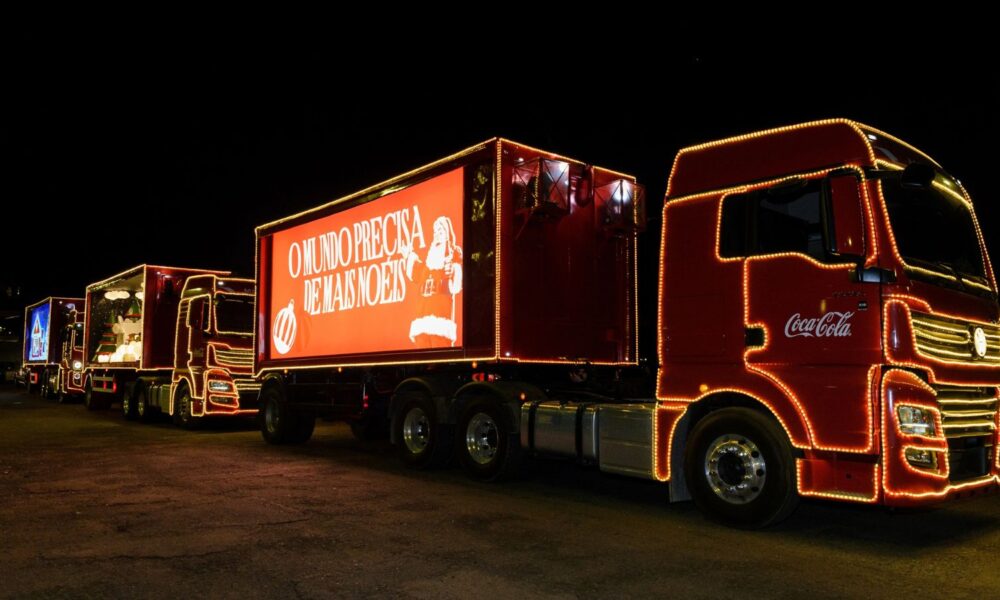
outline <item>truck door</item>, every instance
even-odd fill
[[[809,422],[815,446],[862,451],[873,447],[873,407],[869,392],[871,367],[881,362],[880,285],[860,282],[858,274],[865,252],[863,210],[858,181],[853,174],[830,178],[796,179],[770,188],[724,198],[720,226],[720,257],[744,259],[743,291],[746,344],[745,361],[747,370],[771,380],[794,396]]]

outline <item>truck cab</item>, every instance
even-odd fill
[[[659,370],[656,391],[661,426],[675,433],[660,443],[656,473],[662,480],[685,476],[687,490],[701,507],[734,523],[764,523],[788,513],[797,495],[896,505],[918,504],[993,490],[998,483],[997,408],[1000,379],[1000,332],[996,282],[969,194],[930,156],[889,134],[850,120],[836,119],[771,130],[690,147],[679,152],[671,172],[663,214],[658,335]]]
[[[85,390],[83,386],[84,344],[85,327],[84,320],[85,312],[82,308],[72,313],[71,317],[72,321],[63,327],[61,357],[56,382],[52,389],[55,389],[59,399],[64,401],[70,398],[82,398]]]
[[[180,406],[177,412],[188,419],[212,416],[255,415],[257,411],[257,397],[260,387],[253,379],[253,362],[254,280],[213,275],[192,276],[186,281],[179,303],[171,402]],[[163,408],[173,414],[172,406]]]
[[[39,391],[44,398],[57,397],[62,401],[83,393],[82,386],[83,327],[85,301],[81,298],[50,297],[25,308],[25,331],[22,368],[26,385],[29,391]]]

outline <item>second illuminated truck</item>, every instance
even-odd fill
[[[49,297],[26,308],[24,342],[22,358],[25,383],[29,391],[37,390],[44,397],[56,396],[62,401],[83,395],[83,372],[84,310],[84,300],[80,298]]]
[[[495,479],[513,472],[523,452],[574,457],[604,471],[668,482],[671,500],[691,498],[708,514],[731,525],[762,526],[787,517],[802,495],[890,505],[915,505],[994,490],[998,484],[997,417],[1000,352],[996,283],[969,197],[959,183],[926,154],[883,132],[848,120],[828,120],[750,134],[683,149],[673,165],[663,212],[656,318],[638,320],[637,234],[644,227],[643,197],[633,178],[498,138],[323,206],[257,228],[257,314],[254,361],[261,382],[262,434],[272,444],[307,440],[317,415],[348,417],[358,426],[384,412],[404,462],[416,466],[436,466],[454,457],[476,478]],[[656,337],[656,362],[639,360],[638,335]]]
[[[255,415],[258,386],[251,378],[254,281],[230,277],[229,272],[142,265],[87,287],[84,400],[87,407],[93,409],[119,403],[126,419],[148,420],[156,414],[169,415],[184,428],[197,425],[201,417]]]

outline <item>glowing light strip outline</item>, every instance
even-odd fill
[[[692,405],[709,396],[727,392],[740,394],[756,400],[769,409],[769,410],[785,431],[792,446],[798,449],[807,450],[812,449],[811,442],[807,440],[803,442],[794,438],[781,415],[775,410],[772,404],[755,393],[741,388],[729,387],[714,388],[707,391],[692,399],[677,397],[671,397],[657,398],[657,403],[667,403]]]
[[[943,316],[951,319],[962,320],[981,325],[987,325],[992,328],[997,327],[991,323],[987,324],[978,320],[942,312],[934,312],[927,302],[919,298],[901,294],[893,294],[884,296],[883,305],[883,323],[888,325],[890,316],[889,311],[890,307],[896,305],[903,307],[906,317],[906,322],[909,328],[911,348],[915,354],[928,361],[948,366],[960,366],[980,370],[984,369],[997,370],[1000,366],[1000,362],[995,359],[990,363],[981,360],[951,360],[926,354],[919,348],[912,319],[912,310],[906,300],[922,304],[927,308],[927,314],[934,316]],[[884,353],[889,364],[903,366],[915,366],[926,370],[930,365],[902,361],[894,355],[889,337],[890,327],[883,325],[883,339]],[[994,382],[982,384],[987,386],[998,385]]]
[[[954,492],[970,488],[981,487],[1000,483],[1000,476],[992,474],[959,484],[947,484],[943,490],[935,492],[925,492],[917,493],[894,490],[890,490],[888,484],[888,469],[883,469],[882,486],[883,494],[889,497],[921,500],[927,498],[943,498]],[[883,375],[882,394],[885,398],[886,375],[894,371],[899,372],[917,382],[924,384],[914,373],[901,369],[888,368]],[[886,436],[886,427],[885,420],[889,411],[882,410],[882,457],[887,456],[886,448],[888,447]]]
[[[918,148],[899,138],[871,126],[858,122],[854,122],[865,134],[870,146],[872,140],[866,135],[870,133],[878,137],[883,137],[901,145],[925,158],[941,169],[941,165],[934,159]]]
[[[498,140],[495,147],[496,157],[494,180],[495,189],[494,194],[495,246],[495,293],[495,323],[494,360],[502,354],[501,329],[502,276],[502,252],[503,188],[503,142]]]
[[[900,253],[885,199],[881,180],[875,180],[879,203],[883,214],[885,231],[887,231],[893,256],[904,268],[937,276],[941,278],[956,281],[956,277],[908,264]],[[961,198],[965,204],[972,218],[987,279],[991,286],[988,291],[996,291],[997,284],[991,261],[986,250],[985,242],[972,200],[962,187],[962,192],[967,195],[963,198],[952,191],[942,187],[957,198]],[[902,170],[901,165],[879,159],[875,161],[875,167],[883,167],[898,171]],[[982,284],[971,283],[976,287],[983,288]]]
[[[29,321],[29,314],[30,310],[38,307],[47,302],[49,303],[49,338],[48,342],[49,348],[48,357],[51,358],[52,352],[51,343],[52,341],[51,336],[52,314],[53,314],[52,305],[53,301],[78,301],[84,304],[84,313],[86,309],[86,298],[74,298],[49,296],[39,301],[25,307],[24,323],[25,323],[24,337],[21,354],[22,361],[21,368],[23,370],[35,366],[43,367],[56,366],[60,366],[63,356],[62,350],[60,350],[60,362],[50,361],[46,362],[25,360],[26,348],[29,339],[28,330],[30,328]]]
[[[803,488],[802,477],[802,472],[805,465],[805,459],[800,458],[796,458],[795,462],[797,491],[800,496],[824,498],[829,499],[862,503],[878,503],[881,491],[878,483],[879,479],[880,465],[877,463],[872,463],[873,468],[872,479],[872,488],[873,492],[871,496],[859,493],[809,490]]]
[[[362,196],[381,187],[397,183],[411,176],[486,149],[495,143],[496,163],[494,176],[495,236],[495,262],[496,266],[494,356],[460,357],[456,358],[351,362],[340,363],[336,362],[311,365],[279,366],[260,367],[257,362],[258,317],[254,318],[254,377],[259,378],[268,373],[301,370],[331,368],[387,366],[419,364],[441,364],[479,361],[492,362],[515,362],[570,365],[585,364],[604,366],[633,366],[639,363],[637,349],[634,361],[591,361],[539,359],[505,355],[501,348],[502,288],[502,228],[504,215],[502,167],[505,143],[515,150],[520,149],[580,165],[588,164],[512,141],[505,138],[496,137],[447,157],[384,181],[352,194],[299,213],[256,227],[255,262],[255,273],[259,275],[260,263],[260,238],[262,230],[319,210]],[[626,179],[638,186],[635,176],[598,166],[592,166],[596,170]],[[634,344],[638,349],[638,319],[636,314],[636,332]],[[638,269],[638,261],[634,259],[634,270]],[[254,300],[259,300],[259,289]],[[638,293],[634,303],[638,306]]]
[[[199,269],[180,267],[171,267],[145,264],[145,263],[98,282],[87,286],[85,291],[88,295],[101,291],[97,287],[111,283],[118,279],[133,277],[132,272],[142,272],[143,290],[148,280],[148,269],[154,269],[154,272],[173,271],[185,272],[184,278],[185,284],[189,277],[201,275],[217,275],[225,278],[231,275],[230,271]],[[84,367],[83,372],[88,373],[95,370],[104,370],[115,369],[125,371],[160,371],[173,370],[175,365],[165,366],[147,366],[145,362],[146,352],[144,351],[137,367],[127,366],[118,366],[111,363],[93,363],[88,358],[89,348],[90,312],[91,306],[88,302],[85,310],[87,310],[84,341]],[[140,329],[145,337],[144,327],[146,308],[145,298],[142,303],[142,311],[140,319]],[[177,311],[179,312],[183,287],[178,302]],[[175,357],[176,355],[176,321],[175,323]],[[141,343],[145,344],[145,340]]]
[[[657,402],[652,413],[653,422],[652,433],[652,452],[653,456],[652,467],[652,474],[655,481],[666,482],[672,478],[672,442],[678,426],[688,409],[688,405],[676,406],[664,406]],[[663,470],[664,475],[660,475],[661,469],[659,462],[658,445],[660,441],[659,432],[659,418],[661,411],[668,412],[679,412],[672,424],[667,436],[663,441],[666,447],[665,466]]]
[[[687,154],[721,146],[737,144],[762,137],[777,135],[809,128],[818,128],[838,124],[849,126],[862,140],[868,150],[868,158],[874,164],[876,157],[869,138],[862,128],[867,126],[855,121],[843,118],[833,118],[789,125],[763,130],[756,131],[702,143],[682,148],[676,155],[668,178],[666,196],[670,198],[674,176],[677,171],[677,167],[681,157]]]
[[[388,188],[413,176],[432,170],[437,167],[465,157],[488,148],[490,144],[497,142],[500,138],[494,137],[427,164],[423,165],[346,195],[326,202],[315,207],[257,226],[255,231],[259,236],[262,230],[267,230],[287,222],[367,195],[384,187]],[[271,235],[269,232],[264,235]]]
[[[254,336],[249,340],[251,356],[251,362],[246,365],[223,365],[217,360],[212,364],[212,356],[217,346],[224,346],[231,349],[235,348],[232,344],[206,341],[204,345],[204,364],[196,364],[191,346],[193,328],[190,323],[191,307],[195,300],[203,299],[210,304],[217,294],[248,296],[256,297],[256,292],[252,294],[240,292],[219,292],[218,285],[220,280],[248,284],[252,284],[256,290],[255,280],[243,278],[223,277],[213,274],[207,274],[211,281],[211,288],[201,292],[185,297],[192,279],[196,279],[194,285],[201,285],[205,280],[206,274],[186,277],[176,312],[174,350],[174,366],[171,372],[171,383],[169,407],[170,415],[174,412],[176,391],[180,382],[184,381],[188,386],[191,400],[202,400],[202,410],[196,415],[192,405],[191,416],[195,419],[210,415],[240,415],[258,412],[258,409],[242,409],[236,412],[226,411],[213,412],[208,410],[207,406],[210,401],[208,386],[209,375],[214,371],[224,374],[233,385],[238,404],[239,391],[236,387],[231,369],[247,369],[249,375],[253,373]],[[179,355],[179,338],[182,326],[187,329],[188,336],[186,369],[178,369],[177,362]],[[216,317],[214,307],[209,312],[209,326]],[[202,382],[202,388],[200,396],[195,382],[196,377]],[[186,306],[185,322],[181,324],[181,316]],[[255,324],[256,322],[256,299],[254,304]],[[239,337],[245,337],[247,333],[240,333]],[[219,331],[220,336],[228,333]],[[195,278],[202,278],[201,282]],[[225,395],[217,392],[216,395]]]
[[[744,351],[744,366],[747,371],[759,374],[783,391],[796,408],[809,436],[809,442],[814,449],[859,454],[870,454],[876,450],[875,420],[870,390],[872,372],[875,366],[869,366],[865,405],[868,442],[864,448],[854,448],[822,445],[817,442],[813,425],[796,394],[775,375],[760,367],[764,363],[756,363],[753,367],[748,359],[751,352],[762,352],[767,348],[772,337],[768,327],[765,323],[754,324],[749,321],[748,268],[750,261],[764,261],[779,257],[795,257],[821,269],[853,271],[857,267],[854,262],[824,263],[804,254],[793,252],[784,252],[732,258],[724,258],[719,255],[722,205],[726,196],[735,193],[745,193],[772,186],[794,179],[821,179],[834,171],[846,168],[852,169],[858,174],[860,199],[868,219],[866,230],[870,240],[870,252],[866,252],[866,264],[877,258],[877,236],[863,169],[851,164],[804,173],[788,175],[750,185],[740,185],[725,189],[699,193],[665,200],[663,211],[663,222],[661,240],[658,318],[657,352],[662,372],[665,361],[662,342],[663,320],[663,280],[665,268],[665,254],[667,219],[667,209],[676,204],[693,201],[714,201],[718,203],[714,252],[716,260],[722,263],[742,262],[743,294],[743,315],[745,327],[759,326],[765,333],[764,345],[747,347]],[[658,373],[657,382],[657,400],[675,400],[671,398],[661,398],[659,394],[659,380],[666,375]],[[720,390],[714,392],[710,390],[691,402],[695,402],[710,394],[736,390]],[[743,390],[739,392],[763,402],[760,398]],[[774,415],[778,415],[770,404],[764,403]],[[782,424],[791,439],[788,427]]]

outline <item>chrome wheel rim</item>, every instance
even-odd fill
[[[127,415],[130,413],[130,409],[131,403],[130,399],[127,395],[122,398],[122,409],[124,414]]]
[[[409,451],[414,454],[418,454],[424,451],[428,446],[430,439],[430,422],[426,413],[419,407],[414,407],[409,410],[404,418],[402,431],[404,443]]]
[[[139,416],[144,416],[145,414],[145,410],[146,406],[144,401],[141,399],[137,401],[136,405],[136,409]]]
[[[490,415],[481,412],[475,414],[469,422],[465,432],[466,447],[470,458],[476,463],[481,465],[490,463],[498,452],[499,431],[495,421]]]
[[[704,469],[706,478],[712,491],[721,499],[732,504],[746,504],[757,498],[763,490],[767,472],[765,459],[759,448],[753,441],[742,435],[728,434],[717,437],[710,445],[705,457]]]

